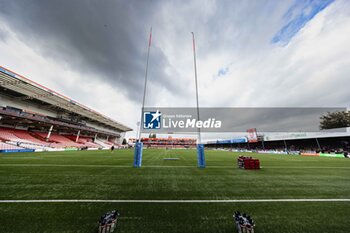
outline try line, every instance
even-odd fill
[[[350,202],[350,199],[250,199],[252,200],[247,199],[225,200],[109,200],[87,199],[62,199],[60,200],[0,200],[0,203],[256,203],[279,202]]]
[[[84,164],[21,164],[17,164],[11,163],[13,164],[0,164],[0,167],[75,167],[98,168],[131,168],[134,166],[130,165],[112,165]],[[349,167],[341,166],[338,167],[334,166],[263,166],[260,168],[265,169],[282,169],[286,168],[291,169],[350,169],[350,165]],[[190,165],[144,165],[143,168],[196,168],[198,167],[194,165],[188,166]],[[205,167],[208,168],[236,168],[236,164],[234,164],[230,166],[225,165],[219,166],[221,165],[209,165]]]

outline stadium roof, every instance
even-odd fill
[[[324,138],[345,137],[350,137],[350,127],[346,127],[348,128],[342,128],[334,129],[324,130],[317,132],[299,132],[279,133],[272,133],[264,135],[264,140],[266,141],[270,141],[291,140],[305,139]]]
[[[131,131],[132,129],[110,118],[67,97],[26,78],[20,75],[1,66],[0,67],[0,86],[6,87],[6,88],[21,94],[27,96],[31,99],[35,99],[65,110],[74,113],[110,127],[121,132]]]

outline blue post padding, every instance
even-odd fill
[[[32,149],[3,149],[5,150],[0,150],[0,153],[9,153],[24,152],[33,152],[36,150]]]
[[[204,149],[204,144],[197,144],[197,153],[198,167],[201,168],[205,168],[206,166],[205,158]]]
[[[142,165],[142,157],[143,143],[141,142],[136,142],[135,146],[134,155],[134,167],[141,167]]]

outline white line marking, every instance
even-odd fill
[[[105,200],[83,199],[59,199],[57,200],[0,200],[0,203],[249,203],[280,202],[350,202],[350,199],[256,199],[248,200],[250,199],[230,200]]]
[[[308,166],[301,167],[285,166],[262,166],[262,168],[275,169],[275,168],[278,169],[286,169],[284,168],[289,169],[350,169],[350,165],[349,167],[341,167],[343,166],[337,167],[324,167],[320,166],[316,167],[306,167]]]
[[[20,166],[29,167],[102,167],[100,168],[109,167],[132,167],[132,165],[100,165],[90,164],[92,165],[86,164],[0,164],[0,166],[4,166],[5,167],[7,166],[12,167],[10,166],[17,167],[15,166],[22,167]]]
[[[96,165],[90,164],[92,165],[86,164],[87,165],[81,164],[0,164],[0,166],[7,167],[53,167],[80,167],[105,168],[133,168],[133,166],[131,165]],[[170,168],[172,167],[177,168],[175,167],[182,168],[196,168],[196,166],[184,166],[178,165],[180,166],[154,165],[155,166],[150,165],[152,166],[141,166],[144,168]]]

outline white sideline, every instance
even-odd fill
[[[0,204],[3,203],[253,203],[276,202],[350,202],[350,199],[254,199],[248,200],[250,199],[227,200],[110,200],[78,199],[63,199],[59,200],[0,200]]]

